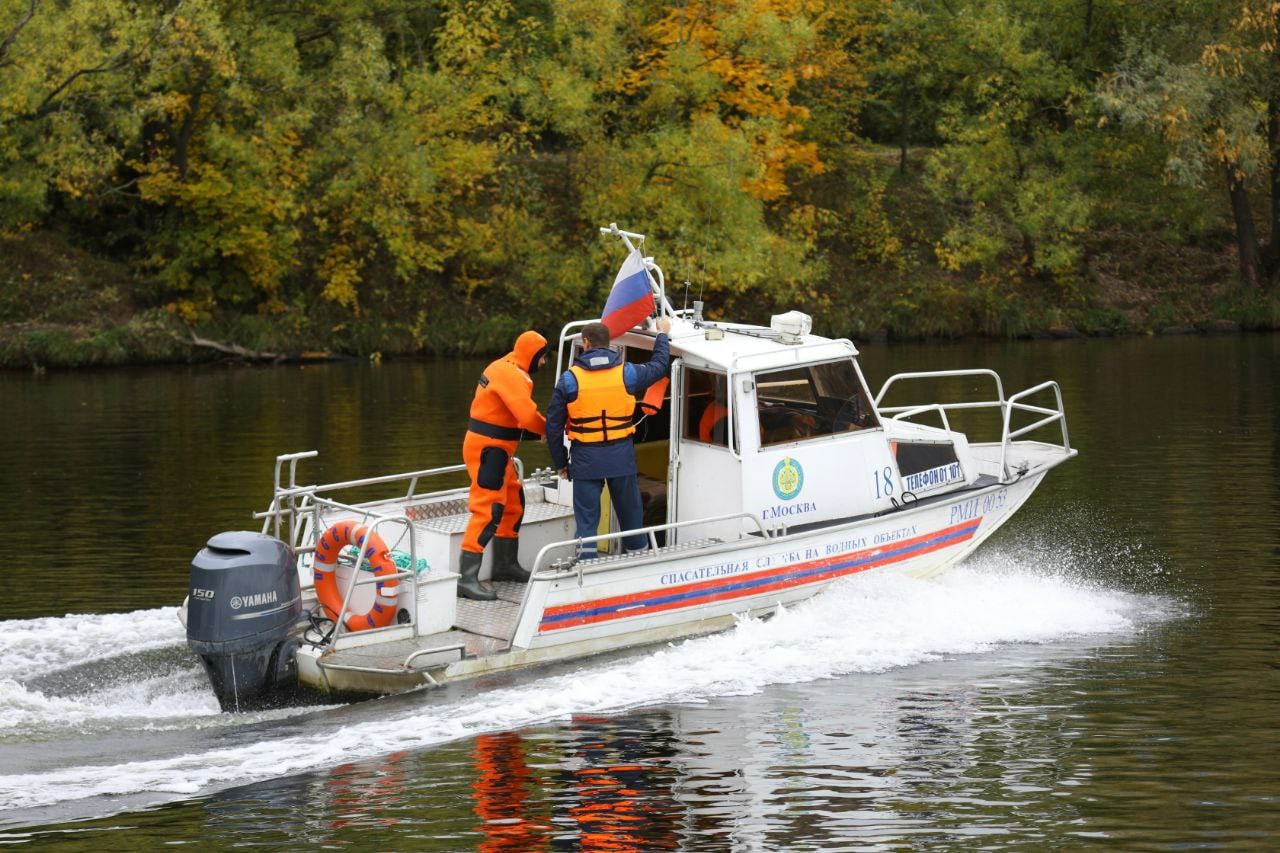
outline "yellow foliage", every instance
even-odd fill
[[[760,0],[746,5],[724,0],[698,0],[671,8],[646,30],[654,46],[641,54],[635,66],[620,76],[619,88],[630,95],[671,85],[689,88],[682,78],[690,73],[682,59],[690,49],[702,60],[695,73],[710,75],[716,83],[709,100],[696,108],[716,111],[725,125],[747,133],[758,173],[741,183],[744,191],[766,202],[778,201],[789,194],[787,171],[797,167],[816,175],[824,169],[817,145],[800,139],[809,114],[808,108],[791,100],[799,78],[812,81],[824,75],[824,69],[815,50],[815,39],[791,39],[776,56],[756,43],[774,37],[770,31],[779,24],[815,26],[824,4],[799,0]]]
[[[187,323],[193,323],[200,319],[202,313],[195,303],[188,299],[180,299],[165,306],[167,313],[178,317]]]
[[[323,298],[349,309],[357,309],[358,287],[361,280],[359,265],[353,254],[352,246],[347,241],[331,243],[320,264],[319,275],[324,284],[322,294]]]

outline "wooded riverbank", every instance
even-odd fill
[[[505,349],[517,332],[532,325],[553,334],[566,320],[590,316],[599,306],[575,305],[562,317],[520,316],[514,306],[486,305],[478,301],[453,307],[431,306],[428,321],[391,304],[385,311],[373,306],[346,316],[334,311],[264,313],[227,311],[190,323],[154,298],[155,289],[131,277],[124,267],[81,253],[53,234],[0,237],[0,369],[33,369],[239,360],[261,361],[497,354]],[[1208,249],[1150,245],[1146,258],[1132,240],[1122,246],[1128,257],[1099,254],[1094,292],[1064,307],[1026,290],[1003,297],[997,309],[990,304],[996,296],[975,282],[937,274],[884,282],[871,270],[850,266],[847,280],[830,286],[827,298],[772,305],[760,298],[749,318],[767,324],[770,313],[797,308],[814,314],[817,330],[861,343],[976,337],[1049,338],[1126,335],[1218,333],[1279,328],[1276,305],[1239,283],[1233,274],[1231,246]],[[683,286],[670,292],[678,308],[684,299]],[[988,309],[1002,311],[996,329]],[[713,298],[707,313],[721,314]]]
[[[548,329],[598,311],[620,258],[595,229],[612,221],[648,235],[675,304],[702,296],[712,313],[764,320],[777,309],[810,312],[820,331],[858,340],[1142,333],[1181,328],[1276,328],[1280,323],[1280,104],[1280,13],[1257,0],[1205,0],[1177,5],[1080,3],[1075,0],[768,0],[473,2],[301,4],[25,0],[0,9],[0,364],[13,367],[176,361],[240,354],[334,353],[352,357],[495,352],[526,326]]]

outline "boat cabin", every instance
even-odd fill
[[[891,442],[859,368],[857,348],[849,341],[811,335],[809,317],[796,312],[775,316],[767,327],[704,321],[697,307],[692,312],[676,312],[671,329],[671,382],[660,412],[646,416],[637,409],[636,451],[646,527],[711,518],[739,510],[757,517],[771,530],[782,532],[807,529],[893,509],[926,491],[973,481],[977,475],[958,463],[965,453],[963,434],[897,421]],[[617,337],[611,345],[630,362],[646,362],[651,356],[656,332],[635,329]],[[696,537],[735,538],[755,526],[743,517],[698,525]],[[580,322],[567,325],[562,333],[557,376],[581,350]],[[663,532],[658,544],[676,544],[686,528],[674,527]],[[906,489],[904,478],[914,478],[915,489]]]

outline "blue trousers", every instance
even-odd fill
[[[601,511],[601,499],[603,487],[607,481],[612,504],[618,519],[618,527],[623,530],[635,529],[643,526],[643,511],[637,475],[631,474],[599,479],[573,479],[573,505],[575,517],[576,536],[585,538],[597,535]],[[628,551],[642,550],[648,546],[648,537],[642,534],[622,538],[623,546]],[[583,560],[597,557],[596,543],[591,543],[583,546],[579,555]]]

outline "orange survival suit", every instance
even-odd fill
[[[477,585],[480,560],[487,544],[494,539],[494,579],[527,580],[527,575],[516,561],[517,538],[524,511],[524,491],[512,460],[521,438],[529,435],[540,439],[545,433],[545,420],[532,398],[533,381],[530,374],[536,371],[548,347],[546,339],[536,331],[525,331],[517,338],[513,351],[489,364],[481,376],[470,408],[468,429],[463,444],[463,456],[471,481],[468,504],[470,517],[461,545],[459,596],[492,601],[493,593]]]

